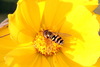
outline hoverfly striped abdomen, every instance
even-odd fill
[[[63,40],[59,35],[53,34],[55,33],[48,31],[50,30],[44,30],[43,34],[45,38],[49,38],[50,39],[56,43],[61,44],[63,44]]]

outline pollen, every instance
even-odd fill
[[[34,44],[33,42],[35,49],[36,47],[37,52],[38,52],[45,56],[50,56],[56,54],[59,50],[60,52],[60,50],[62,46],[63,45],[60,45],[54,42],[50,39],[45,38],[43,35],[39,34],[37,35],[36,36],[34,42]]]

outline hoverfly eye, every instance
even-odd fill
[[[43,35],[47,35],[47,31],[45,30],[43,33]]]
[[[52,32],[48,32],[48,35],[52,35]]]

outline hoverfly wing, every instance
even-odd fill
[[[60,36],[67,37],[72,36],[70,34],[64,33],[58,33]]]
[[[68,37],[72,35],[65,33],[63,33],[57,32],[53,32],[53,33],[58,35],[62,37]]]

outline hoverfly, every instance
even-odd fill
[[[48,30],[44,30],[43,32],[43,36],[48,39],[50,39],[56,43],[59,43],[57,44],[62,45],[64,41],[61,36],[60,37],[57,33],[56,35],[55,33]]]

